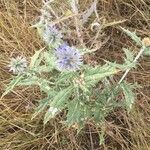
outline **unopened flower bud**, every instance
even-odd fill
[[[150,38],[149,37],[145,37],[142,41],[142,42],[145,47],[149,47],[150,45]]]

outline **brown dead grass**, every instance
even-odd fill
[[[150,66],[149,57],[144,57],[140,62],[138,69],[131,71],[127,79],[131,82],[137,82],[143,87],[137,90],[137,98],[135,108],[129,115],[124,110],[117,110],[109,116],[103,126],[98,127],[91,123],[90,123],[77,135],[76,130],[72,128],[70,130],[59,122],[62,117],[51,121],[44,127],[42,120],[43,116],[42,115],[31,121],[31,116],[36,105],[38,99],[42,98],[42,94],[40,93],[38,88],[31,89],[30,87],[26,88],[18,88],[13,92],[0,100],[0,149],[5,150],[56,150],[98,150],[102,149],[107,150],[148,150],[150,147],[150,103]],[[91,63],[101,63],[101,59],[108,59],[112,61],[116,60],[120,61],[122,57],[122,47],[131,47],[136,52],[139,50],[130,39],[121,32],[118,27],[120,25],[133,31],[136,30],[141,37],[146,37],[150,35],[150,4],[149,0],[99,0],[97,9],[98,17],[92,16],[85,27],[80,26],[82,38],[84,42],[89,48],[93,48],[97,47],[98,50],[87,60]],[[12,76],[8,71],[7,64],[10,58],[17,55],[24,55],[29,59],[35,51],[41,48],[43,44],[37,35],[35,30],[29,27],[36,19],[39,14],[39,9],[42,5],[41,0],[1,0],[0,3],[0,94],[4,92],[6,84],[11,80]],[[59,23],[67,26],[67,33],[66,40],[79,46],[82,44],[76,33],[76,28],[73,22],[74,17],[67,22],[67,25],[65,21]],[[104,27],[100,33],[90,31],[90,25],[96,21],[101,22]],[[59,0],[57,2],[56,9],[59,9],[60,3],[64,11],[70,12],[68,5]],[[99,135],[102,128],[105,133],[105,142],[103,145],[99,145]],[[85,10],[93,0],[80,1],[81,10]],[[55,20],[59,22],[60,18]]]

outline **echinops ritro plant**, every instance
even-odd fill
[[[31,86],[38,85],[41,91],[45,93],[43,99],[39,100],[39,104],[36,109],[34,113],[32,118],[34,118],[42,112],[44,111],[45,113],[43,121],[45,125],[50,119],[57,117],[58,113],[65,112],[66,116],[66,120],[63,122],[70,126],[76,124],[80,130],[87,122],[92,120],[99,124],[104,121],[106,116],[112,111],[116,108],[121,107],[125,109],[129,112],[132,110],[135,98],[135,93],[132,91],[136,88],[135,84],[128,83],[124,80],[126,76],[130,70],[135,67],[140,56],[144,54],[144,52],[149,50],[149,46],[145,46],[139,37],[135,33],[130,31],[123,28],[121,29],[128,35],[133,39],[138,46],[140,46],[140,51],[135,58],[133,52],[127,49],[123,49],[125,53],[124,62],[123,64],[118,64],[114,62],[105,61],[105,65],[99,65],[93,66],[84,62],[84,54],[88,55],[91,50],[79,49],[75,46],[70,46],[67,42],[63,40],[63,36],[61,31],[57,29],[55,25],[50,25],[46,19],[42,16],[40,22],[35,25],[41,38],[46,44],[47,48],[36,51],[34,55],[31,57],[31,61],[27,63],[26,59],[18,56],[17,58],[12,60],[9,66],[11,71],[16,74],[17,74],[14,78],[10,83],[3,94],[2,97],[9,93],[16,86]],[[123,73],[125,72],[122,76],[118,83],[112,84],[111,79],[116,75]],[[121,100],[117,101],[120,98],[120,94],[123,93]],[[42,76],[46,73],[49,76]]]

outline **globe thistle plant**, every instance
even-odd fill
[[[27,62],[26,58],[25,58],[21,56],[17,56],[16,58],[11,58],[10,64],[7,66],[11,69],[8,70],[11,71],[15,74],[19,74],[24,72],[27,66]]]
[[[141,44],[141,49],[135,58],[133,52],[127,49],[124,49],[126,57],[124,57],[124,63],[120,64],[114,62],[104,61],[107,63],[103,65],[98,65],[94,66],[90,64],[83,64],[83,54],[87,53],[91,53],[91,51],[87,49],[81,49],[82,53],[75,48],[76,47],[71,47],[62,40],[62,35],[60,31],[54,26],[49,26],[48,20],[44,20],[44,13],[41,17],[40,21],[36,26],[39,34],[48,46],[48,50],[43,49],[36,51],[34,55],[31,57],[31,61],[29,65],[28,71],[26,75],[22,74],[27,68],[27,62],[25,58],[19,56],[16,58],[12,58],[9,66],[11,71],[15,74],[20,74],[14,78],[6,89],[2,96],[3,97],[11,91],[12,91],[15,86],[27,86],[35,85],[39,86],[41,92],[45,92],[43,93],[44,98],[40,102],[33,116],[33,118],[39,114],[44,110],[47,109],[44,118],[44,125],[52,118],[53,118],[62,111],[66,109],[66,122],[69,126],[78,124],[80,130],[88,120],[92,119],[98,124],[103,121],[105,121],[105,117],[115,108],[120,107],[125,107],[129,111],[131,110],[135,100],[135,95],[133,91],[136,85],[128,83],[124,80],[126,76],[132,67],[135,67],[135,64],[139,58],[148,47],[148,40],[144,40],[147,42],[142,42],[140,37],[136,36],[136,34],[124,29],[122,30],[125,32],[136,42],[139,47]],[[118,84],[110,82],[109,83],[109,79],[122,71],[126,71],[118,82]],[[125,95],[122,97],[123,101],[120,100],[120,95]],[[74,72],[80,70],[82,65],[82,72]],[[54,70],[57,68],[59,71]]]
[[[82,56],[79,51],[74,48],[69,46],[66,44],[62,44],[61,46],[56,49],[55,53],[56,53],[57,60],[56,64],[57,62],[57,68],[61,71],[75,71],[79,69],[82,64]]]

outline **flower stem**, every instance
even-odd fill
[[[134,63],[138,62],[137,61],[143,53],[145,49],[145,46],[143,46],[140,51],[135,58],[133,62]],[[125,73],[124,73],[122,77],[119,81],[118,84],[119,84],[124,80],[128,73],[129,73],[130,69],[127,69]]]
[[[120,85],[127,75],[131,69],[130,67],[129,69],[127,69],[119,81],[118,84],[114,89],[114,90]],[[137,61],[143,53],[145,49],[145,46],[143,46],[133,61],[133,63],[136,63]],[[109,102],[110,101],[112,97],[110,96],[107,101]]]

